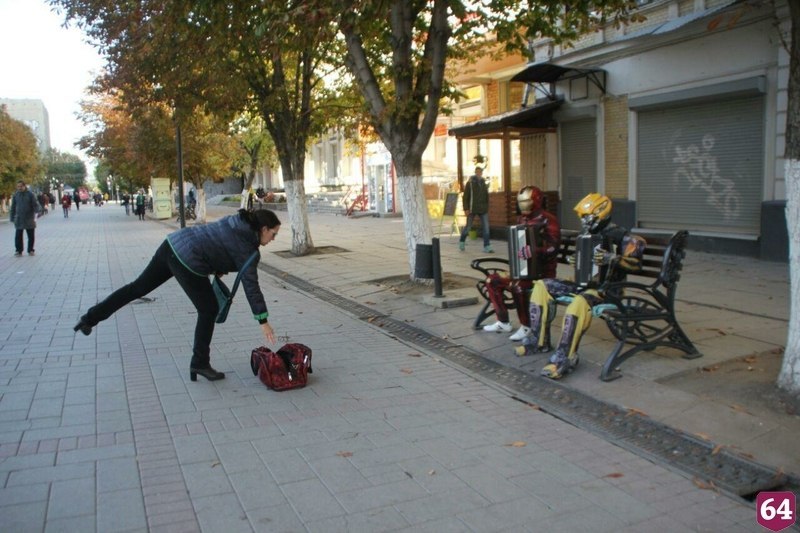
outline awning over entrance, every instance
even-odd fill
[[[543,94],[551,99],[556,98],[554,84],[559,81],[564,81],[581,78],[586,78],[605,94],[606,76],[605,70],[594,68],[579,68],[548,63],[538,63],[530,64],[524,69],[512,77],[509,81],[523,82],[533,85]],[[527,105],[527,92],[522,105]],[[550,84],[549,90],[544,84]]]
[[[527,135],[555,128],[557,124],[553,118],[553,112],[562,104],[563,100],[545,101],[545,102],[532,106],[485,118],[460,126],[451,128],[449,134],[459,139],[490,139],[517,138],[523,135]]]
[[[462,144],[466,140],[489,139],[500,140],[502,144],[502,154],[501,177],[503,184],[503,192],[498,194],[504,195],[505,215],[503,225],[512,224],[515,217],[513,207],[515,205],[511,189],[511,148],[512,140],[516,140],[525,135],[555,131],[557,124],[552,115],[564,101],[560,99],[544,101],[533,106],[512,111],[502,114],[484,118],[461,126],[451,128],[449,134],[456,137],[457,141],[458,178],[461,191],[464,185],[463,152]]]

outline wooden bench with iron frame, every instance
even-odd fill
[[[684,359],[694,359],[702,356],[680,326],[675,315],[675,298],[686,251],[689,232],[682,230],[669,237],[659,236],[645,236],[647,243],[639,272],[629,274],[624,281],[604,284],[599,290],[604,297],[604,303],[593,307],[593,315],[603,319],[617,342],[603,365],[600,376],[603,381],[609,381],[620,377],[619,366],[626,360],[641,351],[651,351],[659,347],[670,347],[684,352]],[[479,330],[483,321],[494,313],[488,297],[486,278],[491,274],[508,271],[508,261],[503,258],[478,258],[471,263],[472,268],[482,273],[484,277],[475,287],[486,301],[475,320],[473,327]],[[575,249],[575,242],[578,232],[562,230],[562,238],[558,254],[558,263],[568,264]],[[509,309],[516,308],[511,295],[506,292],[503,300]],[[571,300],[567,297],[559,299],[558,303],[564,305]]]

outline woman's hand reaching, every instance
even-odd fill
[[[274,344],[276,339],[275,340],[275,335],[271,326],[268,322],[263,322],[265,323],[261,324],[263,334],[270,344]]]

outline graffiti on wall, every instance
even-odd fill
[[[677,165],[673,177],[674,185],[678,186],[684,181],[689,184],[689,191],[697,189],[706,193],[706,203],[716,209],[722,216],[725,221],[731,221],[739,217],[741,202],[740,194],[736,191],[735,182],[722,176],[717,161],[717,157],[712,154],[715,143],[715,137],[711,134],[705,134],[702,139],[700,144],[690,144],[683,147],[675,145],[675,153],[672,162]]]

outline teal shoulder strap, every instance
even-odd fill
[[[257,249],[245,262],[237,274],[235,281],[231,289],[231,299],[236,292],[241,280],[243,274],[249,267],[259,254]]]

